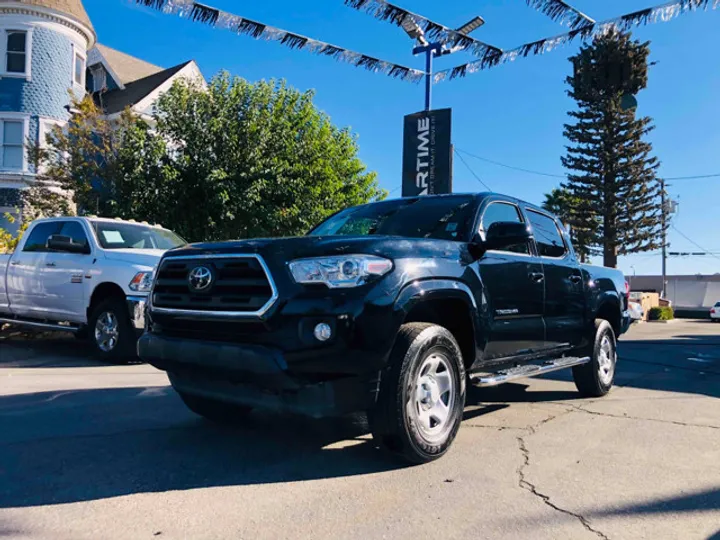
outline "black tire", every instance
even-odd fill
[[[178,392],[185,405],[193,412],[213,422],[224,424],[236,424],[248,416],[252,410],[251,407],[228,403],[223,402],[199,396],[182,392]]]
[[[131,322],[126,302],[120,298],[109,298],[98,303],[93,309],[88,326],[89,338],[99,358],[109,362],[129,362],[137,360],[136,344],[138,336]],[[97,336],[98,320],[102,317],[104,321],[108,314],[116,321],[117,329],[117,337],[114,343],[105,341],[102,336]]]
[[[427,463],[443,456],[449,449],[456,436],[462,420],[465,401],[466,377],[461,351],[453,335],[443,327],[426,323],[409,323],[401,327],[389,360],[388,368],[383,372],[380,390],[375,408],[367,413],[374,440],[381,446],[413,464]],[[429,370],[436,375],[440,374],[443,381],[451,381],[450,389],[441,394],[440,386],[433,381],[431,387],[421,383],[421,367],[424,374]],[[435,409],[421,411],[424,407],[439,403],[441,399],[447,412],[446,420],[432,428],[432,413]],[[442,365],[439,372],[432,371],[432,365],[435,361]],[[426,393],[424,404],[417,400],[423,389]],[[429,427],[423,427],[421,416],[428,419]]]
[[[589,363],[573,367],[573,378],[578,391],[585,397],[602,397],[610,391],[614,383],[617,360],[617,343],[614,331],[609,322],[605,320],[595,320],[595,334],[591,346],[585,353],[592,358]],[[603,368],[601,373],[601,364]]]

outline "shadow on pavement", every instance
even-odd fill
[[[534,390],[528,392],[529,384],[517,383],[506,383],[506,384],[494,387],[479,388],[472,386],[468,386],[466,401],[466,406],[491,403],[519,403],[567,401],[581,399],[579,393],[573,390],[541,391]]]
[[[591,516],[607,516],[626,515],[630,514],[634,515],[668,513],[699,512],[711,512],[720,511],[720,487],[703,491],[670,498],[660,499],[650,502],[646,502],[635,505],[630,505],[599,512],[593,512]]]
[[[638,504],[625,506],[597,512],[590,513],[588,517],[605,517],[635,515],[649,515],[667,513],[674,513],[679,514],[692,512],[693,513],[716,512],[720,511],[720,487],[703,491]],[[706,540],[720,540],[720,529],[716,532]]]
[[[103,366],[107,364],[95,359],[93,348],[88,341],[77,339],[71,334],[60,332],[22,332],[6,330],[0,333],[0,368],[54,368]]]
[[[404,468],[405,464],[377,449],[367,432],[367,424],[363,416],[321,420],[254,413],[240,426],[225,427],[213,424],[189,412],[170,387],[134,388],[48,392],[0,397],[0,508],[22,507],[95,500],[137,493],[147,493],[210,487],[288,482],[368,474]],[[478,414],[487,414],[506,406],[489,406]]]

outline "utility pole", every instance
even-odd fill
[[[661,298],[666,298],[666,273],[667,251],[667,210],[665,186],[665,180],[660,178],[661,194],[662,222],[662,281]]]

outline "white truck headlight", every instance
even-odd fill
[[[133,291],[140,292],[149,292],[152,286],[153,278],[153,272],[138,272],[133,278],[129,284],[129,288]]]
[[[367,282],[370,278],[382,276],[392,269],[393,265],[391,260],[369,255],[344,255],[346,256],[325,257],[301,259],[290,262],[289,267],[294,280],[301,284],[321,283],[331,288],[349,288],[359,286]]]

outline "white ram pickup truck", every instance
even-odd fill
[[[0,256],[0,323],[73,332],[80,337],[87,335],[101,356],[109,360],[134,359],[137,338],[144,326],[144,308],[156,266],[164,251],[187,244],[182,238],[162,227],[121,220],[89,217],[42,218],[33,222],[23,236],[14,253]]]

